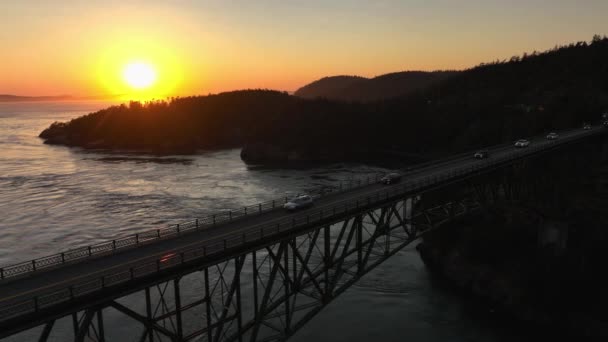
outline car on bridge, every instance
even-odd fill
[[[479,159],[484,159],[489,157],[489,152],[486,150],[480,150],[482,151],[478,151],[474,154],[474,158]]]
[[[556,133],[552,132],[548,134],[547,133],[546,139],[549,140],[554,140],[558,138],[560,136]]]
[[[525,139],[520,139],[515,143],[515,147],[521,148],[526,147],[528,147],[530,143],[530,141]]]
[[[388,173],[388,174],[381,178],[380,181],[383,184],[389,185],[391,184],[398,183],[401,179],[401,174],[397,173]]]
[[[603,124],[604,127],[608,127],[608,120],[606,121],[604,121]]]
[[[591,125],[587,123],[586,122],[583,126],[584,131],[585,130],[589,130],[591,129]]]
[[[313,206],[313,198],[309,195],[299,195],[286,202],[282,207],[288,211],[295,211],[295,210],[307,208]]]

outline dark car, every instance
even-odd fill
[[[549,133],[546,137],[547,140],[553,140],[558,139],[559,135],[556,133],[553,132]]]
[[[478,151],[474,154],[474,158],[479,159],[484,159],[489,157],[489,152],[486,150],[480,150],[482,151]]]
[[[397,173],[390,173],[381,178],[381,183],[386,184],[391,184],[398,183],[401,179],[401,174]]]

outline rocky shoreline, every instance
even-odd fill
[[[608,318],[603,312],[608,299],[600,290],[605,282],[605,278],[596,267],[603,264],[601,258],[589,261],[591,255],[586,252],[590,246],[577,246],[575,241],[580,241],[581,232],[575,233],[569,247],[562,248],[552,232],[552,239],[544,239],[543,234],[557,227],[563,227],[572,234],[577,228],[570,217],[559,222],[523,205],[513,205],[501,204],[445,226],[428,234],[416,248],[430,271],[465,295],[479,301],[499,317],[508,317],[523,325],[557,335],[587,340],[608,339]],[[604,240],[590,230],[581,234],[599,245]]]

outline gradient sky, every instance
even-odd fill
[[[120,79],[120,71],[129,61],[146,61],[158,68],[158,84],[154,90],[159,95],[187,95],[245,88],[268,88],[292,91],[309,82],[324,76],[344,74],[370,77],[389,72],[407,70],[461,69],[487,61],[506,58],[528,51],[549,49],[555,45],[591,39],[593,34],[608,34],[608,0],[484,0],[455,0],[297,1],[293,0],[191,1],[36,0],[0,1],[0,93],[36,95],[66,94],[81,95],[97,95],[129,92],[129,88]]]

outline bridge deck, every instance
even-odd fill
[[[349,191],[322,197],[316,202],[313,208],[292,213],[278,209],[257,215],[253,215],[215,227],[164,240],[142,245],[138,247],[95,258],[88,259],[41,272],[35,272],[21,278],[0,282],[0,308],[7,305],[70,286],[88,279],[96,278],[113,273],[119,270],[127,270],[132,266],[143,262],[156,260],[167,254],[220,241],[229,236],[258,231],[263,227],[269,227],[276,223],[296,217],[306,216],[308,212],[326,208],[329,212],[336,204],[347,199],[364,198],[382,189],[400,186],[404,183],[413,184],[450,170],[469,167],[481,162],[469,155],[458,158],[452,158],[427,165],[413,170],[407,173],[401,183],[393,186],[385,186],[377,183]],[[502,145],[490,150],[490,160],[497,161],[511,157],[515,154],[522,157],[533,152],[538,148],[547,148],[561,144],[571,140],[602,133],[598,127],[590,131],[574,130],[563,132],[558,140],[550,141],[540,137],[533,139],[529,148],[515,149],[512,144]]]

